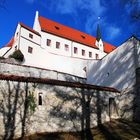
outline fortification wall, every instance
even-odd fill
[[[97,125],[106,121],[110,121],[111,119],[122,118],[133,119],[134,89],[127,91],[121,93],[114,89],[105,87],[101,87],[92,85],[85,85],[85,79],[80,78],[75,76],[48,70],[44,69],[35,68],[35,67],[22,66],[18,64],[10,64],[2,62],[0,64],[0,130],[0,139],[11,139],[14,137],[20,137],[24,135],[29,135],[34,133],[49,132],[63,132],[78,131],[91,128]]]
[[[123,94],[100,89],[100,90],[85,88],[72,87],[70,86],[43,84],[39,83],[11,81],[5,80],[0,80],[0,124],[0,138],[6,138],[19,137],[25,134],[29,135],[35,133],[47,132],[78,131],[91,128],[97,125],[106,121],[110,121],[110,119],[124,117],[128,118],[132,118],[132,111],[127,109],[132,107],[131,106],[133,99],[132,93],[128,94],[124,93]],[[29,95],[33,95],[36,106],[34,111],[30,108],[28,108]]]
[[[59,80],[75,82],[86,83],[86,79],[84,78],[83,78],[76,76],[64,73],[63,73],[56,71],[45,69],[38,68],[36,67],[32,67],[24,65],[19,64],[12,59],[8,59],[6,60],[1,60],[0,63],[0,74],[13,75],[29,77],[42,78],[54,79]],[[7,62],[8,60],[8,64]],[[16,63],[18,64],[15,64]]]

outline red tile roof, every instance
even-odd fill
[[[38,32],[27,26],[20,22],[19,23],[20,25],[30,31],[40,36],[41,36]]]
[[[18,23],[22,26],[20,27],[23,27],[28,30],[40,36],[41,36],[38,32],[27,26],[20,22]],[[12,46],[14,42],[14,35],[11,39],[4,47],[12,47]]]
[[[117,48],[113,46],[112,45],[105,42],[103,42],[104,46],[104,50],[106,53],[110,53],[111,52],[115,49]]]
[[[98,49],[97,45],[96,47],[95,44],[96,38],[84,33],[79,31],[63,25],[48,19],[43,17],[39,16],[39,20],[41,28],[42,31],[54,34],[58,36],[60,36],[76,42],[92,47]],[[104,51],[107,53],[111,52],[112,50],[116,48],[116,47],[113,46],[109,44],[104,42]]]
[[[14,37],[10,38],[12,39],[3,47],[12,47],[12,46],[14,42]]]

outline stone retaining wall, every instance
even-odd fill
[[[29,135],[29,134],[45,132],[57,132],[78,131],[91,128],[97,125],[106,121],[110,121],[110,119],[114,118],[127,117],[132,118],[132,111],[126,111],[133,99],[131,95],[129,97],[126,93],[122,95],[121,93],[99,90],[64,86],[52,85],[36,83],[18,82],[0,80],[0,84],[0,128],[0,136],[6,138],[19,137],[25,134]],[[27,107],[28,95],[32,94],[34,97],[36,105],[35,112],[31,112],[31,110]],[[42,100],[42,105],[39,105],[40,99],[40,95]],[[111,102],[110,99],[114,99]]]

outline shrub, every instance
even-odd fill
[[[10,57],[22,62],[24,60],[24,56],[20,50],[16,50],[16,52],[15,50],[11,56],[10,54]]]
[[[34,95],[32,95],[34,94],[29,91],[29,95],[27,97],[27,104],[28,110],[31,115],[35,112],[36,107],[37,107]]]

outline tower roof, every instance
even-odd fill
[[[99,24],[97,26],[96,37],[96,39],[98,42],[101,38],[101,34]]]

